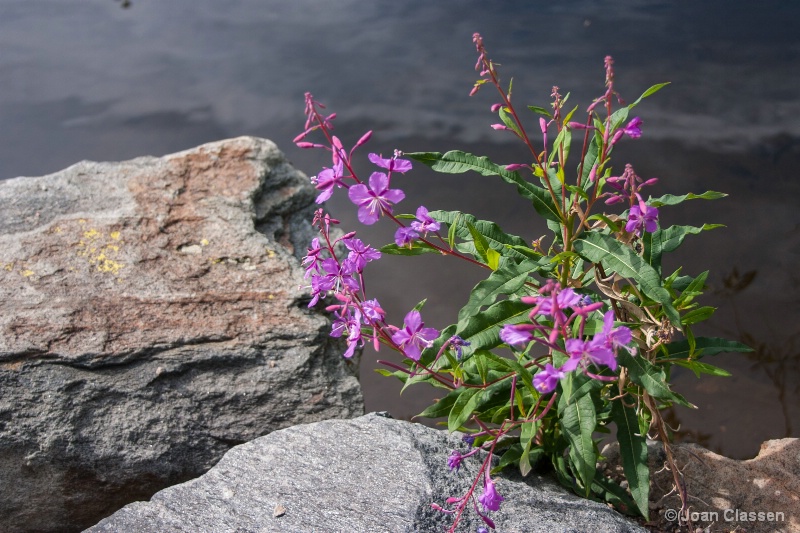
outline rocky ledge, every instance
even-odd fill
[[[200,478],[160,491],[148,502],[132,503],[90,529],[92,533],[129,531],[146,532],[259,532],[306,533],[311,531],[360,533],[441,532],[451,526],[453,517],[430,508],[432,503],[444,504],[447,497],[463,495],[474,480],[474,469],[465,464],[457,473],[447,469],[447,456],[455,448],[467,451],[458,433],[452,435],[416,424],[372,414],[352,420],[331,420],[284,429],[231,449],[216,466]],[[505,498],[498,512],[489,513],[500,532],[553,533],[601,533],[646,532],[641,527],[602,504],[573,496],[547,477],[531,475],[524,479],[502,474],[495,479],[498,492]],[[473,533],[482,522],[469,507],[457,531]]]
[[[142,158],[120,163],[83,162],[50,176],[0,181],[0,521],[3,531],[75,531],[90,526],[128,502],[148,498],[159,489],[203,475],[233,446],[294,424],[363,415],[363,401],[357,380],[328,334],[327,318],[308,310],[301,299],[302,270],[298,261],[310,239],[314,192],[306,177],[291,167],[271,141],[245,137],[210,144],[162,158]]]

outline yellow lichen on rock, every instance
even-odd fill
[[[108,273],[118,277],[120,270],[126,266],[117,260],[116,256],[120,249],[119,245],[107,241],[109,239],[120,243],[121,235],[120,231],[113,231],[109,233],[108,238],[104,238],[103,233],[93,228],[91,228],[83,232],[83,237],[77,244],[78,250],[77,255],[88,259],[89,264],[94,265],[98,272]],[[85,221],[81,220],[80,223],[85,225]]]

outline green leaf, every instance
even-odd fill
[[[499,346],[502,342],[499,336],[500,328],[506,324],[516,324],[527,320],[531,306],[518,300],[503,300],[492,305],[482,312],[469,318],[465,324],[459,324],[456,333],[471,344],[463,348],[464,358],[480,349],[491,349]]]
[[[701,351],[702,355],[715,355],[719,353],[746,352],[753,352],[752,348],[742,343],[735,341],[721,338],[709,337],[696,337],[696,350]],[[668,353],[671,358],[688,358],[690,353],[689,348],[689,344],[687,340],[681,340],[669,344],[665,347]]]
[[[729,377],[731,376],[730,372],[715,366],[695,360],[679,360],[674,362],[675,364],[692,370],[699,379],[701,374],[708,374],[720,377]]]
[[[529,278],[529,273],[537,265],[535,261],[527,260],[519,264],[508,264],[492,273],[487,279],[480,282],[472,289],[468,302],[458,313],[458,319],[459,327],[465,327],[468,319],[480,312],[483,306],[490,305],[500,296],[515,294]]]
[[[455,246],[456,229],[458,225],[461,216],[460,212],[455,218],[449,225],[448,234],[448,240],[449,247],[452,251]]]
[[[477,388],[463,388],[455,402],[448,416],[448,431],[451,432],[458,430],[470,417],[477,406],[484,391],[483,389]]]
[[[531,471],[533,466],[538,459],[537,453],[531,458],[531,450],[535,435],[541,425],[540,421],[534,422],[527,422],[521,425],[520,442],[523,450],[519,461],[520,472],[523,477],[527,476]],[[542,452],[538,447],[535,451]]]
[[[714,191],[707,191],[699,195],[692,193],[680,196],[676,196],[668,194],[658,198],[654,198],[650,197],[646,203],[654,207],[659,207],[665,205],[676,205],[681,203],[684,201],[694,199],[704,199],[708,200],[719,199],[727,196],[727,194]]]
[[[503,123],[520,137],[523,137],[521,132],[518,126],[511,115],[505,110],[505,107],[501,107],[499,110],[499,115]]]
[[[660,83],[652,86],[645,91],[638,99],[628,106],[629,109],[631,109],[637,105],[645,98],[655,93],[664,87],[670,84],[670,82],[666,82],[664,83]]]
[[[527,105],[528,109],[531,111],[549,118],[552,118],[552,114],[547,110],[544,108],[536,106],[531,105]]]
[[[618,362],[627,368],[630,379],[635,383],[643,387],[654,398],[666,401],[674,401],[687,407],[693,408],[695,407],[681,396],[670,390],[669,385],[666,380],[666,375],[663,369],[654,365],[642,356],[633,356],[625,350],[620,350],[617,355]]]
[[[410,248],[407,246],[400,247],[393,243],[392,244],[388,244],[380,248],[380,252],[391,255],[412,256],[420,255],[426,253],[441,253],[440,251],[423,242],[423,241],[416,240],[412,244]]]
[[[569,403],[563,395],[558,400],[558,415],[562,425],[563,433],[570,445],[570,457],[577,468],[576,474],[580,479],[585,490],[585,497],[589,497],[596,471],[597,455],[592,437],[596,423],[596,414],[592,398],[587,394]]]
[[[716,309],[715,307],[704,306],[690,311],[685,314],[681,317],[681,321],[683,325],[690,325],[706,320],[712,316]]]
[[[457,389],[452,391],[444,397],[426,408],[423,412],[417,415],[417,417],[436,418],[447,416],[451,411],[456,401],[461,394],[461,390]]]
[[[498,269],[500,265],[501,254],[495,250],[490,247],[487,251],[487,264],[490,268],[490,269],[494,271]]]
[[[621,276],[635,280],[645,294],[662,305],[664,312],[670,321],[677,329],[681,329],[679,314],[672,304],[672,299],[668,291],[662,287],[660,277],[656,270],[630,249],[609,235],[592,232],[575,241],[574,250],[590,262],[602,264],[605,269],[615,272]]]
[[[470,234],[477,250],[477,251],[484,263],[488,263],[487,250],[489,249],[489,245],[485,237],[467,220],[467,227]]]
[[[406,153],[405,156],[427,165],[437,172],[448,173],[463,173],[469,171],[474,171],[486,176],[499,175],[504,181],[516,185],[520,195],[530,200],[539,214],[545,218],[556,221],[561,221],[560,213],[554,204],[549,192],[521,178],[517,172],[509,172],[502,167],[492,162],[487,157],[480,157],[460,151],[454,150],[443,154],[436,152],[428,152]]]
[[[527,256],[515,250],[513,246],[526,246],[525,241],[520,237],[505,233],[497,224],[488,221],[478,220],[472,215],[456,211],[438,211],[429,211],[429,216],[441,223],[447,223],[450,227],[449,233],[453,234],[453,240],[457,237],[463,240],[472,242],[473,238],[472,232],[469,228],[470,224],[483,238],[485,246],[496,250],[501,256],[506,257],[517,263],[526,260]],[[475,257],[480,259],[480,253]]]
[[[617,427],[617,437],[625,476],[628,481],[629,489],[639,511],[645,519],[648,519],[649,485],[648,451],[645,436],[639,433],[639,423],[634,409],[624,405],[622,398],[612,401],[612,418]]]
[[[592,168],[597,161],[600,148],[600,141],[597,137],[593,137],[589,144],[586,155],[583,161],[583,166],[581,172],[581,188],[586,189],[589,185],[589,177]]]

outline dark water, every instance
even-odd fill
[[[480,31],[506,79],[513,75],[516,102],[544,105],[554,84],[582,105],[602,91],[602,58],[609,53],[616,59],[618,89],[630,101],[652,84],[669,80],[673,84],[638,109],[646,124],[643,139],[620,146],[616,166],[631,162],[641,176],[662,178],[654,195],[712,189],[730,193],[730,198],[712,203],[692,202],[662,211],[663,224],[724,223],[727,228],[690,238],[670,264],[694,275],[710,267],[713,292],[703,303],[721,307],[702,333],[742,339],[758,348],[754,354],[720,354],[710,361],[734,373],[734,377],[697,379],[690,373],[676,372],[676,388],[702,409],[674,411],[673,420],[689,437],[734,457],[753,456],[764,439],[800,435],[800,296],[798,292],[800,165],[800,3],[790,2],[677,1],[474,2],[457,0],[389,2],[134,0],[129,10],[112,0],[1,0],[0,11],[0,178],[51,173],[82,159],[119,160],[145,155],[162,155],[218,139],[247,134],[271,138],[309,175],[327,163],[321,155],[298,150],[289,143],[302,126],[302,94],[308,89],[339,114],[338,134],[351,143],[368,128],[377,131],[370,149],[378,152],[461,149],[491,155],[501,162],[515,162],[525,155],[501,133],[489,129],[492,98],[487,90],[471,100],[467,95],[475,78],[471,33]],[[423,314],[430,326],[450,324],[480,274],[435,257],[385,259],[371,274],[369,285],[396,323],[420,298],[430,297]],[[480,176],[439,176],[421,170],[401,179],[408,198],[400,208],[458,209],[497,221],[508,231],[530,239],[543,235],[542,225],[510,187]],[[362,376],[368,410],[386,410],[405,418],[422,410],[433,395],[413,389],[398,399],[398,385],[373,373],[375,353],[365,352]],[[329,207],[346,225],[377,245],[391,241],[391,227],[360,229],[347,199],[335,198]]]

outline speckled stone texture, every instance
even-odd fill
[[[202,475],[231,447],[293,424],[363,415],[363,401],[353,365],[340,358],[344,348],[328,336],[328,318],[307,308],[308,297],[298,286],[306,284],[299,261],[311,237],[315,193],[306,176],[294,169],[271,141],[244,137],[210,144],[161,158],[146,157],[119,163],[82,162],[53,175],[0,181],[0,493],[0,531],[79,531],[131,501],[149,497],[159,489]]]
[[[453,448],[466,449],[459,436],[373,413],[353,420],[332,420],[284,429],[231,449],[215,467],[200,478],[158,492],[149,502],[132,503],[90,529],[92,533],[129,531],[144,532],[279,532],[284,533],[335,532],[362,533],[443,532],[452,524],[452,516],[431,509],[431,503],[445,504],[447,497],[464,495],[473,480],[476,469],[469,461],[456,473],[447,469],[447,457]],[[490,513],[498,532],[553,533],[617,533],[646,531],[604,505],[574,496],[548,478],[531,475],[525,479],[501,475],[496,478],[498,492],[505,498],[498,512]],[[482,522],[470,508],[457,531],[473,533]]]

